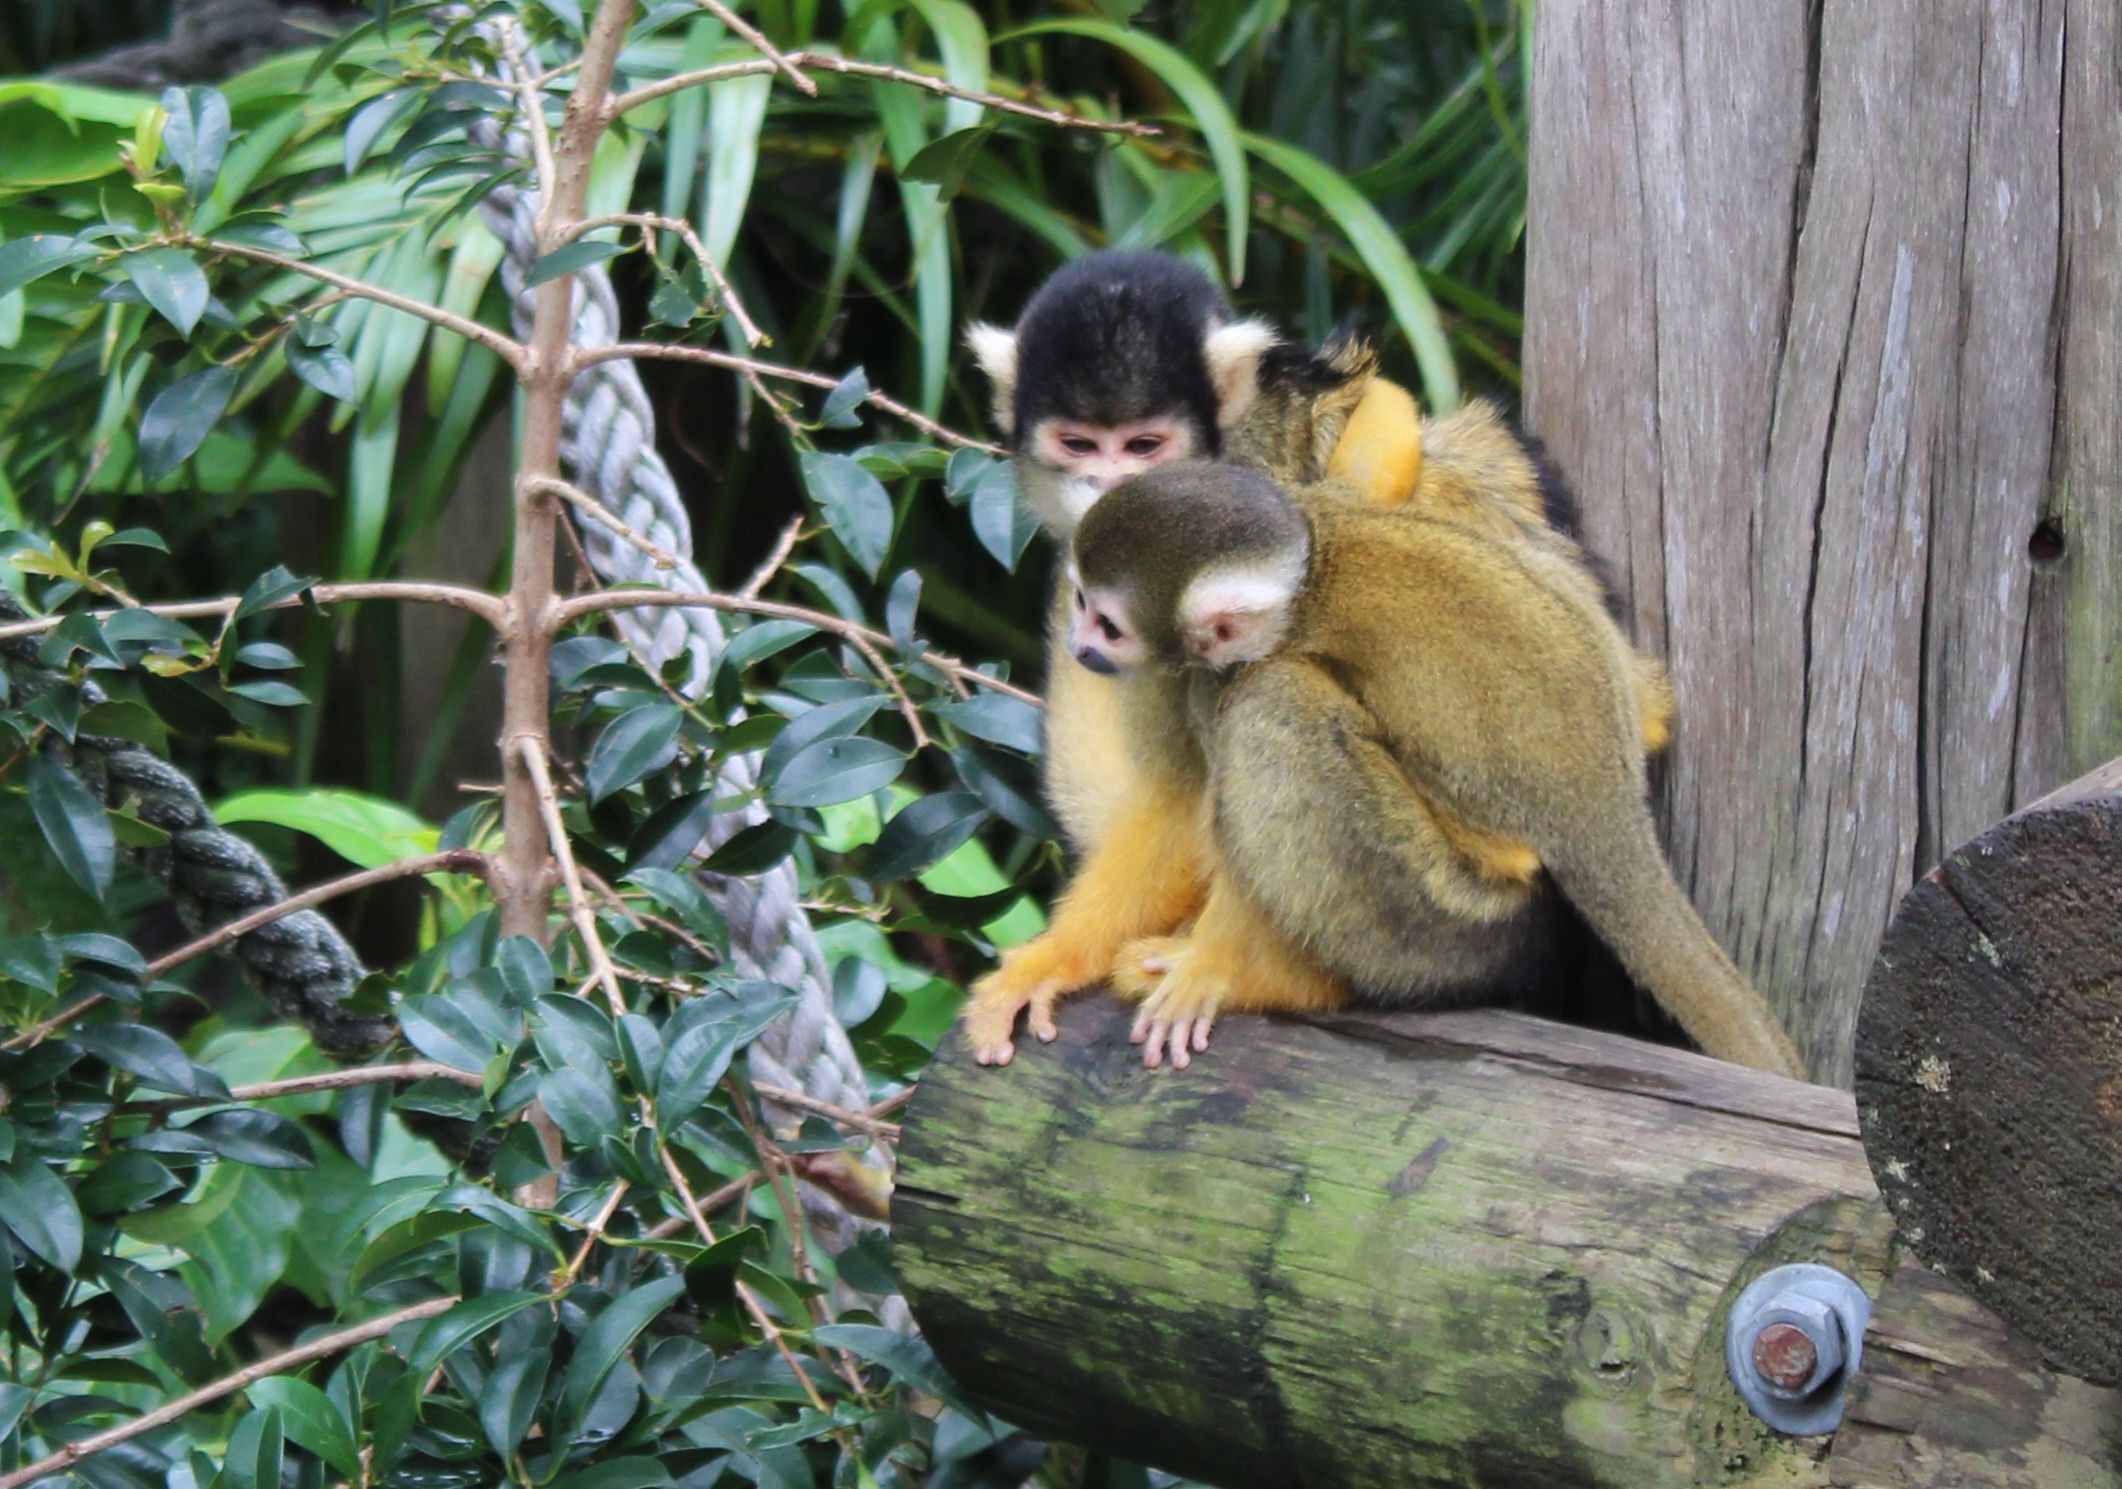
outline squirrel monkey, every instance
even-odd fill
[[[1377,375],[1374,353],[1347,337],[1314,354],[1282,346],[1263,322],[1239,319],[1203,273],[1168,254],[1106,253],[1079,259],[1057,271],[1027,305],[1014,330],[976,324],[966,339],[991,382],[994,417],[1013,446],[1020,496],[1064,548],[1085,512],[1119,481],[1173,461],[1222,454],[1297,487],[1335,474],[1383,506],[1432,501],[1484,504],[1500,522],[1522,522],[1591,566],[1574,541],[1574,514],[1560,486],[1537,479],[1535,461],[1485,406],[1424,426],[1406,392]],[[1155,684],[1124,684],[1068,663],[1066,596],[1059,585],[1049,622],[1046,780],[1051,806],[1083,862],[1047,933],[1013,952],[975,988],[965,1016],[976,1059],[1007,1063],[1015,1014],[1028,1007],[1033,1032],[1051,1039],[1055,997],[1117,974],[1122,990],[1140,993],[1144,957],[1154,966],[1166,938],[1206,903],[1210,879],[1200,801],[1206,770],[1185,734],[1127,722],[1129,692],[1156,694]],[[1222,915],[1209,923],[1253,976],[1313,987],[1321,999],[1341,996],[1338,982]],[[1652,749],[1662,745],[1671,702],[1658,664],[1643,659],[1644,728]],[[1491,872],[1526,880],[1539,866],[1526,846],[1498,841]],[[1173,717],[1168,700],[1143,704],[1146,717]],[[1138,758],[1144,740],[1160,740],[1153,759]],[[1143,954],[1114,961],[1133,942]]]
[[[1080,524],[1073,544],[1070,652],[1092,668],[1186,680],[1185,725],[1204,752],[1216,880],[1202,923],[1224,913],[1262,918],[1304,954],[1370,998],[1432,1006],[1510,990],[1539,948],[1532,875],[1514,883],[1483,872],[1482,844],[1522,843],[1632,974],[1711,1056],[1803,1078],[1803,1064],[1768,1008],[1710,936],[1666,867],[1645,800],[1639,666],[1580,551],[1499,531],[1490,513],[1392,511],[1329,482],[1297,502],[1257,471],[1192,462],[1152,471],[1108,493]],[[1198,1048],[1219,1008],[1240,1006],[1218,968],[1195,969],[1180,952],[1144,1009],[1162,1037]],[[1244,1006],[1285,1007],[1272,984],[1257,983]]]

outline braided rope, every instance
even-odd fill
[[[668,570],[597,523],[575,523],[589,561],[603,583],[698,591],[712,588],[693,562],[690,520],[667,463],[654,447],[654,415],[636,367],[628,360],[598,363],[577,376],[564,403],[562,461],[575,483],[628,527],[680,560]],[[799,1003],[749,1048],[753,1078],[856,1110],[870,1103],[869,1085],[834,1009],[823,953],[800,901],[796,866],[786,861],[751,879],[698,874],[729,923],[734,970],[797,990]],[[710,610],[668,608],[612,612],[622,636],[653,668],[688,655],[687,690],[703,689],[727,638],[720,616]],[[482,204],[486,222],[507,248],[501,271],[518,337],[529,337],[535,293],[524,285],[536,253],[537,192],[530,188],[503,184]],[[578,271],[573,341],[586,348],[617,342],[622,324],[609,274],[599,265]],[[852,1240],[854,1220],[827,1192],[805,1184],[806,1210],[829,1237]],[[755,796],[759,757],[747,754],[726,761],[714,782],[718,796]],[[707,851],[768,816],[763,804],[754,799],[715,818],[707,836]],[[520,163],[529,157],[519,131],[504,135],[496,123],[487,142],[508,150]],[[860,1158],[869,1167],[889,1172],[890,1156],[874,1143]]]
[[[170,835],[166,844],[137,851],[142,866],[170,892],[186,928],[195,935],[285,900],[289,893],[262,854],[248,841],[218,825],[196,785],[175,765],[132,741],[83,733],[70,744],[54,733],[45,748],[73,769],[99,801],[123,808]],[[366,974],[360,959],[333,924],[314,909],[300,909],[236,938],[230,951],[278,1015],[305,1025],[318,1048],[342,1056],[368,1055],[389,1041],[396,1029],[392,1020],[348,1011],[341,1003]],[[17,698],[30,698],[64,684],[64,674],[40,664],[34,639],[16,637],[0,645],[0,657]],[[19,620],[25,615],[12,596],[0,591],[0,619]],[[91,683],[82,685],[84,702],[101,702],[104,694]]]

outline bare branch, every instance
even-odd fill
[[[388,1064],[347,1068],[232,1088],[228,1097],[186,1096],[126,1102],[120,1110],[125,1114],[176,1111],[206,1105],[259,1101],[373,1084],[443,1078],[477,1090],[483,1087],[481,1076],[433,1061],[411,1061]]]
[[[658,568],[667,570],[679,567],[680,559],[627,525],[593,496],[554,476],[537,476],[529,479],[534,486],[564,499],[593,520],[654,561]]]
[[[798,1092],[775,1086],[754,1083],[753,1089],[762,1098],[789,1108],[819,1115],[842,1127],[861,1132],[884,1141],[896,1142],[900,1133],[899,1125],[882,1121],[865,1114],[848,1110]]]
[[[354,583],[318,583],[267,608],[290,608],[300,605],[306,596],[324,604],[370,600],[396,600],[444,604],[470,611],[497,628],[505,621],[506,603],[497,596],[464,586],[429,582],[379,581]],[[241,605],[241,597],[229,596],[207,600],[137,606],[145,612],[175,619],[228,618]],[[70,612],[0,625],[0,639],[45,633],[56,628],[73,614],[86,613],[101,621],[122,613],[117,608],[84,612]]]
[[[720,352],[708,348],[656,342],[623,342],[577,351],[574,364],[576,370],[605,361],[627,359],[656,359],[694,362],[741,373],[829,389],[838,386],[838,379],[822,374]],[[1008,454],[1003,447],[959,434],[904,404],[874,390],[863,401],[942,442],[999,456]]]
[[[1132,121],[1097,120],[1074,112],[1043,107],[995,93],[967,90],[928,74],[885,64],[865,62],[814,52],[775,54],[797,67],[909,85],[943,96],[970,100],[997,111],[1011,113],[1063,127],[1148,138],[1161,133],[1156,127]],[[692,87],[768,70],[760,63],[749,62],[720,65],[674,75],[614,97],[607,106],[613,118],[650,100]]]
[[[818,91],[816,83],[800,71],[790,56],[775,48],[768,38],[719,0],[700,0],[701,4],[719,19],[732,31],[757,50],[791,81],[806,96],[815,97]]]
[[[740,596],[747,599],[756,598],[785,563],[803,534],[804,518],[799,515],[790,520],[781,534],[774,549],[758,567],[739,592]]]
[[[595,1244],[602,1238],[609,1223],[630,1187],[629,1182],[621,1177],[615,1184],[612,1192],[588,1226],[580,1247],[554,1281],[555,1292],[572,1287]]]
[[[573,856],[547,761],[545,740],[534,736],[520,736],[515,743],[535,786],[551,849],[558,862],[569,894],[569,915],[583,941],[594,979],[602,984],[614,1014],[624,1014],[627,1006],[613,965],[599,934],[582,878]]]
[[[872,1119],[880,1119],[903,1108],[911,1100],[918,1089],[918,1085],[909,1085],[904,1089],[867,1109],[864,1115]]]
[[[178,240],[179,246],[205,250],[216,255],[267,264],[333,286],[352,295],[407,313],[487,347],[520,371],[528,354],[522,344],[485,325],[410,297],[271,251],[224,241],[188,236]]]
[[[152,962],[147,967],[148,979],[159,977],[171,969],[298,910],[308,908],[374,885],[440,871],[486,876],[492,868],[486,854],[467,848],[458,848],[398,861],[331,880],[226,923]]]
[[[552,200],[556,178],[551,130],[544,114],[544,90],[526,59],[524,34],[513,20],[504,19],[497,23],[496,29],[508,61],[507,76],[511,90],[516,94],[531,148],[537,185],[541,200]]]
[[[652,589],[602,590],[561,601],[556,608],[556,625],[563,626],[586,615],[609,610],[674,606],[693,606],[721,611],[799,620],[854,643],[897,647],[889,635],[829,613],[782,602],[716,592],[680,592]],[[945,654],[925,650],[915,659],[952,677],[1041,707],[1040,696],[1014,684],[978,671]]]
[[[665,231],[677,233],[714,283],[718,298],[736,322],[748,346],[756,348],[770,340],[752,319],[718,263],[714,260],[690,223],[683,219],[650,213],[618,213],[585,219],[574,227],[568,235],[570,241],[591,231],[610,226],[637,226],[646,230]]]
[[[438,1316],[461,1301],[452,1295],[417,1303],[343,1330],[337,1331],[256,1362],[139,1417],[67,1445],[40,1461],[0,1476],[0,1489],[13,1489],[72,1467],[83,1459],[176,1420],[198,1408],[236,1392],[257,1381],[385,1336],[403,1323]]]

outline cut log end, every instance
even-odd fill
[[[1867,1154],[1906,1245],[2036,1341],[2058,1366],[2101,1383],[2122,1379],[2122,1089],[2122,769],[2119,761],[1987,830],[1948,858],[1903,898],[1863,994],[1856,1044],[1857,1098]]]

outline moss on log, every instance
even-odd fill
[[[1824,1261],[1876,1292],[1889,1272],[1889,1222],[1866,1169],[1848,1096],[1674,1051],[1504,1013],[1350,1014],[1310,1023],[1230,1018],[1192,1070],[1145,1072],[1125,1035],[1128,1011],[1102,999],[1069,1007],[1055,1046],[1026,1041],[1007,1070],[974,1069],[955,1038],[924,1080],[906,1126],[893,1222],[902,1281],[936,1353],[970,1392],[1012,1422],[1227,1486],[1614,1486],[1825,1484],[1826,1439],[1779,1438],[1741,1405],[1722,1365],[1725,1314],[1741,1287],[1774,1264]]]

